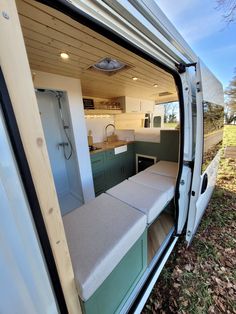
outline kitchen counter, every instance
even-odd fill
[[[112,142],[108,142],[94,143],[93,146],[100,149],[91,151],[90,154],[92,155],[97,153],[106,151],[112,149],[113,149],[120,146],[127,145],[131,143],[133,143],[133,141],[124,141],[120,140],[118,141]]]

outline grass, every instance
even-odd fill
[[[167,128],[176,128],[178,125],[178,123],[164,123],[164,127]]]
[[[229,146],[236,146],[236,125],[225,125],[224,128],[224,136],[223,145],[224,147]]]
[[[163,314],[168,313],[188,314],[221,313],[236,313],[236,272],[235,268],[236,248],[236,160],[222,156],[215,190],[199,228],[190,247],[188,249],[183,235],[177,244],[161,274],[145,307],[142,313],[159,313]],[[231,125],[224,128],[224,133],[223,146],[236,146],[236,126]]]

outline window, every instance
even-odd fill
[[[203,146],[204,151],[203,158],[203,172],[208,165],[213,159],[221,147],[222,143],[223,134],[224,118],[224,107],[220,105],[212,104],[214,103],[205,102],[203,105],[203,113],[204,135],[204,148]]]

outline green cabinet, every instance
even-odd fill
[[[90,314],[117,314],[121,312],[122,308],[127,300],[143,274],[147,266],[147,230],[143,234],[126,254],[120,262],[93,295],[85,302],[81,302],[82,304],[83,313]]]
[[[105,157],[103,152],[99,153],[97,153],[93,155],[91,155],[91,162],[93,178],[95,194],[97,196],[102,193],[106,190],[106,179],[104,158]]]
[[[97,196],[105,191],[110,188],[126,179],[134,174],[135,170],[134,149],[134,144],[127,144],[127,151],[119,154],[115,154],[114,149],[111,149],[104,152],[96,153],[91,156],[91,162],[93,175],[95,194]]]

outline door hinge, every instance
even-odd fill
[[[196,88],[197,92],[200,92],[201,90],[200,86],[200,82],[198,81],[196,84]]]
[[[183,161],[183,165],[189,167],[191,169],[195,168],[194,167],[194,161]]]
[[[175,65],[179,73],[181,74],[185,72],[186,72],[186,67],[189,67],[194,66],[196,70],[196,68],[197,62],[193,62],[195,63],[191,63],[185,64],[181,63],[177,64],[177,62]]]

